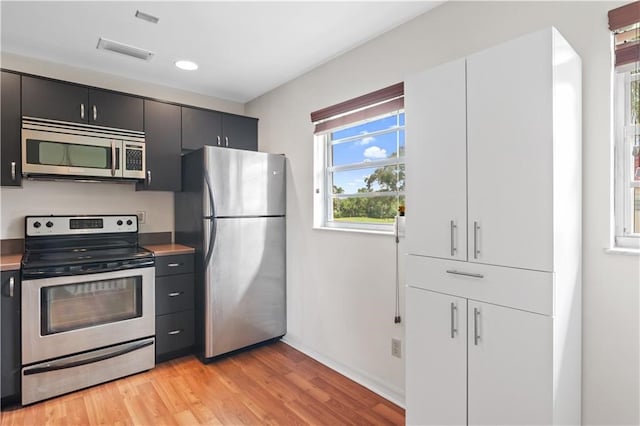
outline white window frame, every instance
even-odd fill
[[[633,64],[633,67],[629,66],[621,70],[616,70],[614,76],[614,227],[613,244],[615,248],[628,249],[640,249],[640,233],[633,233],[634,198],[633,187],[640,187],[640,182],[634,181],[633,176],[634,171],[632,149],[636,135],[640,135],[640,125],[631,123],[630,118],[631,114],[630,87],[631,82],[640,80],[640,72],[632,76],[632,71],[636,69],[638,64]]]
[[[394,158],[342,165],[333,166],[332,151],[332,146],[335,142],[340,143],[346,143],[361,139],[363,135],[357,135],[335,141],[331,141],[331,133],[391,116],[398,116],[404,112],[404,108],[393,112],[383,114],[367,119],[329,130],[314,136],[315,151],[314,156],[314,229],[331,229],[389,234],[395,234],[395,223],[382,224],[359,222],[342,222],[333,220],[333,198],[372,197],[392,196],[396,197],[405,196],[405,191],[374,192],[364,193],[346,193],[338,195],[332,194],[333,182],[332,177],[334,172],[375,168],[406,164],[404,155]],[[406,126],[397,124],[395,127],[372,132],[365,135],[373,137],[405,130]],[[397,138],[396,152],[400,152],[399,138]]]

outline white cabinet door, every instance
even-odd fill
[[[460,59],[434,68],[408,78],[405,83],[406,145],[407,207],[407,248],[409,253],[451,259],[467,260],[466,182],[466,142],[465,59]]]
[[[410,287],[407,288],[406,351],[406,422],[410,425],[460,425],[466,423],[466,366],[467,362],[466,337],[467,301],[465,299]]]
[[[552,321],[551,317],[469,300],[468,305],[468,425],[516,425],[520,424],[543,425],[552,423],[553,403],[553,372]]]
[[[551,31],[541,31],[467,57],[468,192],[469,261],[552,272],[553,242],[552,198],[553,194],[553,131],[552,48]],[[474,233],[474,225],[479,228]]]

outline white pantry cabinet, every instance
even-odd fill
[[[407,205],[406,232],[407,241],[406,414],[408,424],[580,424],[581,324],[581,60],[555,28],[548,28],[413,75],[405,80]]]
[[[552,423],[553,370],[552,353],[552,321],[551,317],[410,287],[407,291],[407,332],[416,337],[407,341],[407,369],[412,371],[406,380],[407,406],[416,407],[407,411],[407,424],[459,425],[464,424],[541,425]]]
[[[407,155],[407,220],[412,217],[412,232],[407,234],[408,251],[414,254],[543,271],[553,271],[554,215],[557,191],[554,184],[566,174],[574,173],[575,159],[566,158],[556,145],[558,137],[579,137],[579,121],[580,80],[568,82],[571,72],[580,70],[579,58],[555,30],[548,29],[425,71],[406,79]],[[578,126],[565,125],[565,119]]]

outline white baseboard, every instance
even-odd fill
[[[309,348],[303,344],[285,336],[281,340],[285,343],[317,361],[354,381],[395,404],[405,409],[405,401],[404,390],[394,386],[390,386],[363,372],[356,370],[320,354]]]

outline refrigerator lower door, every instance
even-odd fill
[[[214,246],[209,264],[205,266],[205,345],[204,358],[210,358],[286,334],[285,227],[285,217],[257,217],[255,218],[216,218]]]

